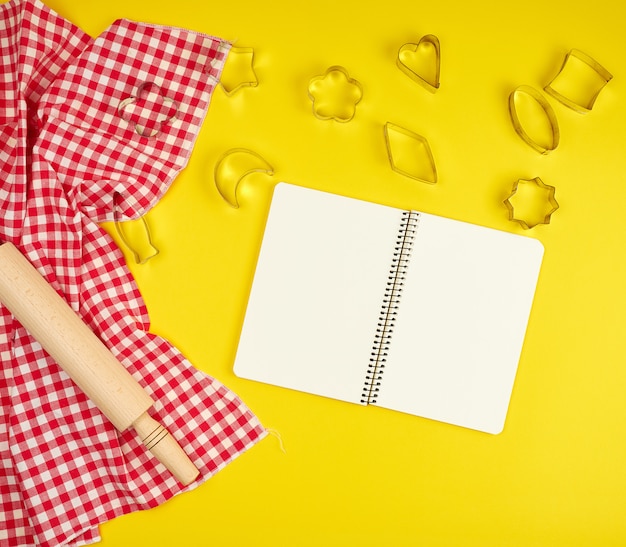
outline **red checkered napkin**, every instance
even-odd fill
[[[116,209],[129,219],[142,215],[160,198],[188,160],[230,45],[216,38],[179,29],[118,21],[94,40],[35,0],[14,0],[0,6],[0,208],[0,240],[14,242],[63,297],[79,313],[156,402],[151,413],[170,430],[202,473],[194,488],[267,434],[252,412],[228,388],[193,368],[169,342],[149,333],[149,320],[143,300],[118,248],[97,223],[113,219],[115,194],[121,196]],[[97,524],[131,511],[154,507],[184,489],[143,446],[132,431],[120,434],[8,312],[0,306],[0,529],[0,545],[85,545],[99,540]]]

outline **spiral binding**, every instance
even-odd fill
[[[362,394],[361,403],[368,404],[376,404],[378,396],[397,315],[415,236],[419,222],[419,213],[415,211],[404,211],[394,249],[393,257],[386,286],[366,375]]]

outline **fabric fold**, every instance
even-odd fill
[[[112,219],[114,192],[121,194],[121,212],[126,219],[144,215],[162,196],[189,159],[230,45],[220,39],[191,31],[118,20],[94,40],[35,0],[15,0],[0,6],[2,55],[0,90],[21,90],[0,100],[1,241],[13,241],[155,400],[151,414],[167,427],[201,471],[197,486],[265,436],[266,431],[245,404],[223,384],[194,368],[168,341],[151,333],[147,309],[120,250],[98,223]],[[4,307],[0,307],[0,511],[6,518],[6,530],[0,527],[0,545],[84,545],[98,541],[97,525],[119,515],[157,505],[185,490],[143,446],[132,430],[120,434]]]

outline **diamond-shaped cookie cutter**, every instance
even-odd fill
[[[409,178],[434,185],[437,181],[437,172],[435,162],[430,147],[426,138],[410,130],[387,121],[384,127],[384,133],[388,158],[392,170]]]
[[[549,224],[553,213],[560,207],[555,198],[555,187],[545,184],[538,176],[533,179],[519,179],[513,185],[511,193],[504,201],[509,213],[509,220],[517,222],[525,229],[530,229],[539,224]],[[543,210],[537,207],[543,205]],[[543,198],[539,197],[543,193]]]
[[[558,147],[560,139],[560,131],[558,121],[555,113],[552,107],[542,94],[529,85],[523,85],[516,88],[509,96],[509,111],[512,123],[516,132],[522,139],[526,143],[534,149],[542,154],[547,154]],[[539,106],[543,115],[549,126],[549,139],[542,143],[539,138],[534,138],[525,130],[516,105],[518,97],[528,96],[535,104]]]
[[[423,87],[431,93],[435,93],[440,87],[440,66],[441,62],[440,45],[439,39],[435,35],[429,34],[424,36],[416,43],[406,43],[400,47],[396,59],[396,63],[399,69],[411,79]],[[423,59],[417,59],[424,53],[430,57],[425,60],[431,66],[423,67]]]
[[[558,73],[549,84],[544,87],[545,91],[564,105],[580,113],[587,113],[591,110],[599,94],[607,83],[613,78],[612,74],[594,59],[585,53],[577,49],[572,49],[567,55]]]

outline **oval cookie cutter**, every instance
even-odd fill
[[[523,85],[516,88],[509,96],[509,112],[514,129],[521,139],[535,150],[545,155],[554,150],[558,147],[560,139],[560,131],[558,122],[555,112],[543,95],[532,87],[527,85]],[[518,113],[516,103],[518,97],[523,95],[530,97],[541,109],[550,127],[549,142],[542,144],[539,140],[534,138],[526,131]]]

